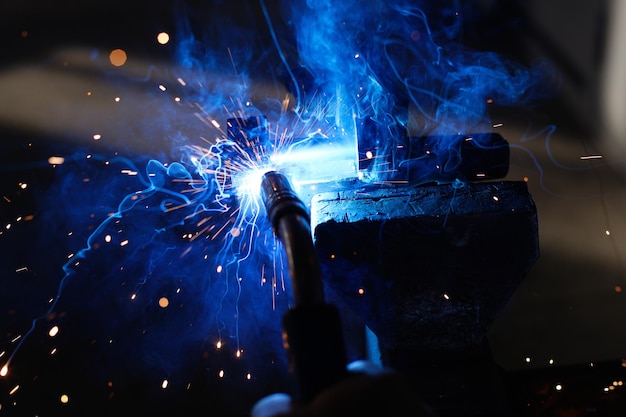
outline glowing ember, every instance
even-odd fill
[[[117,67],[123,66],[126,62],[127,60],[127,56],[125,51],[121,49],[115,49],[110,52],[109,57],[111,64]]]
[[[170,39],[170,37],[168,33],[164,32],[161,32],[157,34],[157,41],[158,43],[163,45],[168,43]]]

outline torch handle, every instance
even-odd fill
[[[324,391],[343,379],[347,376],[346,359],[339,313],[334,305],[326,303],[296,306],[288,310],[283,317],[283,341],[289,361],[290,371],[296,382],[294,397],[297,402],[308,402]]]
[[[291,372],[297,383],[295,397],[297,401],[307,402],[325,389],[336,383],[347,374],[345,349],[339,313],[336,307],[325,302],[320,267],[312,238],[309,216],[305,206],[293,190],[286,177],[276,172],[269,172],[264,175],[261,185],[262,197],[265,205],[268,218],[272,225],[275,234],[281,241],[285,250],[294,294],[294,306],[287,311],[283,318],[283,340],[289,362]]]

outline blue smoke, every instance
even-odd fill
[[[322,0],[285,2],[288,18],[296,34],[300,63],[317,88],[334,90],[338,84],[346,91],[347,108],[374,130],[369,136],[378,138],[368,143],[360,138],[360,155],[371,150],[375,160],[389,161],[402,136],[397,131],[410,129],[405,133],[412,137],[431,135],[442,136],[491,131],[490,107],[532,105],[540,102],[553,93],[554,82],[546,65],[539,63],[533,68],[527,68],[492,52],[477,52],[462,45],[463,11],[458,1],[432,3],[415,1],[371,2],[348,1],[340,4]],[[396,165],[372,164],[373,178],[384,179],[385,173],[397,169]],[[454,143],[439,143],[440,148],[453,147]]]
[[[72,151],[56,170],[53,184],[40,197],[39,223],[53,234],[73,229],[71,256],[62,266],[63,276],[54,300],[15,345],[8,361],[18,360],[21,347],[56,323],[62,329],[82,329],[82,339],[93,341],[104,364],[115,363],[137,378],[146,373],[185,387],[197,369],[207,369],[203,384],[210,387],[229,386],[256,397],[269,389],[265,380],[277,375],[281,381],[286,367],[280,336],[280,319],[290,303],[290,285],[280,246],[268,224],[251,181],[266,169],[284,169],[302,188],[303,195],[315,191],[316,183],[331,182],[362,174],[363,181],[378,182],[400,165],[390,157],[404,136],[445,135],[490,130],[489,105],[514,106],[537,101],[541,68],[526,69],[493,53],[469,51],[458,40],[464,19],[457,2],[419,7],[419,2],[295,1],[269,5],[263,2],[236,10],[221,1],[199,10],[180,10],[172,84],[195,112],[191,120],[200,126],[187,130],[165,112],[149,122],[152,132],[166,132],[171,149],[158,155],[126,155]],[[357,173],[359,161],[368,150],[378,162]],[[94,368],[95,377],[112,378],[120,371],[103,366]],[[355,143],[366,124],[373,140]],[[188,135],[193,130],[202,130],[200,137]],[[244,385],[250,380],[258,382],[255,387]]]

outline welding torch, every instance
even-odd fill
[[[283,341],[289,363],[290,373],[294,376],[296,384],[294,397],[296,401],[307,402],[323,391],[347,376],[345,347],[338,308],[325,301],[321,270],[312,238],[309,213],[305,205],[295,192],[286,176],[275,171],[270,171],[263,175],[261,183],[261,196],[274,233],[282,243],[287,260],[293,291],[294,302],[292,307],[287,310],[282,319]]]

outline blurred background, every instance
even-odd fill
[[[187,94],[177,76],[180,66],[181,28],[203,33],[208,58],[215,47],[215,64],[208,59],[201,67],[204,76],[187,82],[211,90],[206,82],[235,86],[239,75],[229,48],[250,43],[250,51],[260,63],[248,73],[257,82],[248,91],[257,104],[267,98],[280,100],[291,90],[279,56],[260,5],[234,2],[83,2],[39,2],[28,0],[3,4],[0,10],[0,34],[3,46],[0,74],[1,217],[2,283],[0,310],[0,360],[10,357],[35,318],[44,314],[63,283],[65,261],[83,246],[98,224],[136,184],[110,184],[106,166],[77,169],[75,181],[63,184],[49,159],[85,148],[97,154],[170,158],[172,144],[184,137],[203,138],[210,120],[196,104],[203,100]],[[442,19],[444,9],[459,11],[463,19],[452,39],[470,50],[490,51],[529,67],[542,62],[555,93],[532,104],[494,109],[488,120],[511,145],[509,180],[526,182],[537,208],[540,256],[489,329],[488,340],[495,360],[522,398],[520,415],[623,415],[625,408],[622,383],[626,369],[626,258],[626,55],[625,40],[626,3],[618,1],[461,0],[423,7],[430,19]],[[255,399],[284,387],[283,360],[268,347],[261,361],[269,367],[267,381],[241,392],[237,381],[220,385],[209,377],[220,368],[198,353],[197,372],[176,390],[163,387],[164,375],[134,373],[129,362],[109,380],[102,369],[92,372],[82,367],[91,360],[110,370],[120,363],[108,363],[100,343],[90,342],[76,329],[75,342],[68,334],[64,359],[50,359],[28,344],[53,348],[47,335],[37,331],[16,358],[16,370],[1,380],[0,415],[106,415],[128,407],[140,415],[190,415],[198,406],[210,408],[197,415],[242,415]],[[92,316],[122,314],[113,304],[103,308],[97,295],[118,291],[97,283],[94,271],[92,285],[67,290],[99,311]],[[280,5],[268,2],[266,10],[287,57],[292,39]],[[62,381],[75,389],[67,404],[63,396]],[[226,22],[238,29],[226,35],[221,29]],[[54,198],[66,199],[59,209],[53,209]],[[268,320],[280,321],[280,308]],[[156,37],[162,32],[172,37],[166,41]],[[108,267],[103,260],[92,271]],[[153,357],[149,369],[163,358]],[[175,337],[169,329],[163,337]]]

